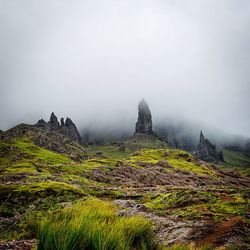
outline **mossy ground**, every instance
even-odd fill
[[[245,217],[248,213],[250,208],[250,198],[244,198],[244,194],[239,191],[229,192],[223,195],[217,192],[198,191],[188,190],[182,190],[180,191],[174,191],[162,194],[158,194],[149,196],[145,196],[143,201],[146,206],[151,209],[162,215],[171,215],[176,216],[180,218],[193,219],[204,219],[209,218],[215,221],[220,220],[225,220],[233,216],[241,216]]]
[[[143,149],[137,152],[137,154],[132,156],[128,158],[128,162],[131,163],[136,163],[140,162],[156,164],[158,162],[163,160],[168,162],[169,163],[176,169],[180,169],[190,171],[196,174],[207,175],[215,175],[215,173],[210,169],[205,166],[198,163],[191,154],[181,150],[177,149],[167,148],[163,148],[165,149]]]
[[[217,173],[207,165],[200,164],[193,155],[184,151],[167,147],[163,145],[159,148],[141,147],[134,150],[130,147],[121,148],[120,146],[109,145],[105,146],[91,146],[86,149],[86,159],[80,162],[72,160],[66,155],[53,152],[37,146],[29,139],[24,138],[8,141],[0,141],[0,195],[1,199],[0,212],[0,235],[0,240],[23,239],[37,237],[38,226],[45,215],[54,211],[61,211],[66,206],[71,206],[81,199],[92,196],[111,201],[115,199],[133,199],[137,202],[143,204],[153,213],[183,219],[194,220],[207,219],[215,221],[225,220],[233,216],[240,216],[246,220],[249,213],[249,199],[250,195],[247,189],[227,186],[201,190],[194,188],[190,189],[172,187],[167,189],[158,185],[146,192],[139,189],[131,191],[130,186],[114,186],[107,182],[97,181],[86,177],[85,173],[89,173],[95,169],[103,169],[100,171],[107,171],[122,166],[129,166],[142,169],[148,164],[152,169],[161,162],[167,162],[171,167],[163,170],[167,172],[187,171],[198,177],[206,177],[217,180]],[[193,249],[181,247],[175,249]]]

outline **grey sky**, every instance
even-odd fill
[[[70,116],[79,126],[121,124],[130,124],[135,120],[137,113],[136,105],[143,96],[149,104],[155,121],[168,116],[174,116],[181,119],[200,121],[232,133],[250,135],[250,0],[202,0],[91,0],[72,1],[58,0],[0,0],[0,121],[0,129],[6,129],[20,122],[34,123],[40,118],[48,119],[51,110],[60,116]]]

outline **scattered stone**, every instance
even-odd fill
[[[103,158],[103,153],[101,151],[97,151],[99,152],[96,152],[95,156],[98,158]]]
[[[72,208],[72,202],[61,202],[60,205],[64,208]]]
[[[126,209],[119,210],[119,215],[122,216],[129,216],[137,214],[139,212],[144,212],[148,211],[147,207],[143,204],[140,204],[136,202],[133,200],[123,200],[119,199],[114,201],[115,204]]]
[[[5,241],[0,242],[0,250],[29,250],[33,249],[36,244],[36,240],[34,239],[30,240],[21,240]]]

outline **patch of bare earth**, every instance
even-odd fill
[[[241,217],[235,216],[226,221],[224,221],[216,225],[214,224],[210,225],[210,227],[213,226],[213,230],[211,230],[209,234],[205,234],[203,239],[198,242],[198,245],[203,245],[224,246],[228,246],[233,244],[235,245],[239,244],[238,245],[242,244],[242,239],[248,235],[249,235],[249,233],[250,225]]]
[[[183,186],[195,187],[210,186],[222,186],[220,185],[243,187],[250,187],[250,183],[249,178],[243,177],[232,171],[224,171],[215,166],[206,166],[215,172],[217,176],[202,175],[181,169],[174,169],[167,161],[161,161],[155,164],[143,163],[136,163],[142,167],[138,168],[126,165],[120,165],[113,167],[102,166],[84,173],[83,174],[85,177],[93,180],[98,182],[102,182],[117,186],[118,185],[124,185],[133,187],[154,186],[162,185],[167,186],[174,186],[178,187]]]
[[[194,230],[195,228],[197,232],[204,227],[205,223],[204,221],[191,221],[189,220],[185,221],[181,220],[168,216],[160,216],[156,215],[153,211],[146,208],[143,204],[139,204],[132,200],[115,200],[114,203],[124,208],[120,210],[119,214],[125,216],[137,215],[141,215],[148,218],[154,222],[154,232],[157,240],[162,244],[167,246],[176,243],[186,243],[190,242],[191,236],[195,236],[193,235]]]
[[[166,246],[169,246],[176,243],[188,243],[193,242],[198,245],[211,245],[215,247],[224,247],[233,245],[237,244],[240,245],[244,245],[243,239],[249,234],[249,229],[250,225],[241,217],[233,217],[226,221],[220,223],[216,223],[210,220],[206,220],[202,219],[198,220],[184,220],[170,216],[159,216],[149,209],[142,204],[138,204],[138,203],[132,200],[116,200],[113,202],[121,207],[119,214],[125,216],[137,215],[141,215],[148,218],[154,222],[154,232],[157,240],[162,244]]]
[[[18,240],[8,241],[4,241],[0,242],[0,250],[30,250],[35,246],[36,242],[36,240],[34,239],[30,240]]]

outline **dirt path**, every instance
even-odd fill
[[[225,221],[218,225],[218,227],[215,231],[215,232],[207,236],[203,239],[200,241],[198,245],[209,245],[218,240],[219,240],[228,232],[239,222],[243,222],[243,219],[240,217],[236,217],[238,216],[230,218],[228,221]]]

